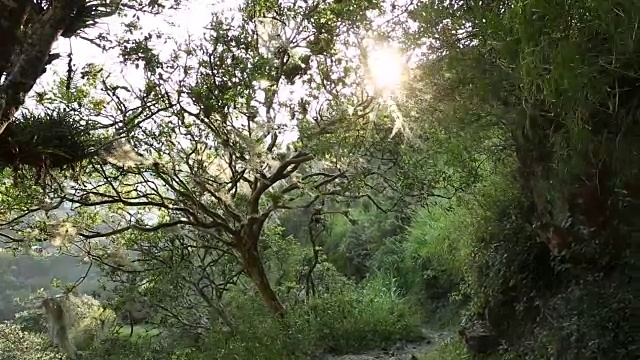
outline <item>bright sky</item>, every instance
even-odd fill
[[[201,0],[197,1],[185,1],[184,7],[177,11],[167,11],[159,16],[143,15],[140,20],[143,33],[159,30],[164,33],[168,33],[179,43],[185,40],[190,36],[197,38],[203,34],[213,12],[232,11],[244,2],[241,0]],[[125,66],[119,61],[117,48],[106,53],[92,44],[78,38],[60,39],[54,46],[53,51],[67,54],[71,45],[73,52],[73,65],[78,69],[89,63],[94,63],[105,66],[105,70],[114,75],[119,74],[133,86],[142,85],[142,69],[136,69],[132,66]],[[376,86],[387,88],[397,86],[401,76],[399,63],[405,61],[392,46],[383,46],[378,52],[373,53],[368,64],[373,77],[373,81]],[[89,34],[108,33],[112,38],[122,34],[121,18],[112,17],[104,20],[99,26],[88,30]],[[58,59],[50,68],[54,71],[49,71],[38,80],[37,88],[49,86],[56,77],[55,73],[66,74],[66,58]],[[174,48],[173,44],[168,44],[161,52],[161,56],[169,54]],[[386,20],[380,17],[374,21],[374,26]],[[404,1],[395,0],[398,4],[403,5]],[[170,21],[174,26],[169,25]]]
[[[213,1],[191,1],[182,9],[155,16],[144,14],[140,20],[142,31],[147,32],[158,30],[169,33],[179,41],[186,40],[188,35],[199,36],[203,34],[213,11],[219,11],[231,8],[238,5],[241,1],[233,0],[217,0],[220,4],[212,5]],[[119,73],[133,85],[140,82],[142,78],[142,70],[137,70],[132,66],[125,67],[119,62],[117,49],[106,53],[92,44],[78,38],[60,39],[54,46],[53,50],[64,54],[68,54],[70,42],[73,52],[74,67],[80,68],[88,63],[94,63],[105,66],[109,72],[115,74]],[[87,30],[90,35],[101,33],[105,33],[116,36],[122,33],[121,18],[112,17],[105,19],[98,27]],[[61,74],[66,74],[66,59],[60,59],[54,63],[53,70]],[[47,72],[39,81],[39,85],[50,84],[55,77],[53,72]],[[168,21],[176,25],[169,30]],[[165,54],[171,51],[173,47],[167,47]]]

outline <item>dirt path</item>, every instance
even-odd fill
[[[413,360],[419,358],[416,356],[423,355],[434,350],[442,341],[450,337],[452,333],[440,331],[435,331],[427,329],[422,329],[425,336],[425,340],[413,343],[401,343],[387,349],[382,349],[361,354],[343,355],[325,355],[322,360]]]

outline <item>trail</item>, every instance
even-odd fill
[[[440,343],[450,337],[452,333],[445,331],[439,331],[423,328],[425,339],[419,342],[404,343],[400,343],[390,347],[359,354],[337,355],[326,354],[322,359],[325,360],[411,360],[418,359],[419,357],[436,349]]]

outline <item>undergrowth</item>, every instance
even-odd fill
[[[241,359],[268,358],[304,358],[324,352],[340,353],[352,353],[393,344],[401,340],[419,339],[421,335],[420,317],[414,306],[400,297],[381,280],[374,280],[361,287],[347,285],[332,292],[311,299],[306,303],[292,305],[285,320],[276,319],[266,312],[262,303],[252,298],[245,298],[234,311],[239,325],[236,334],[212,333],[207,346],[207,353],[216,358],[237,358]]]
[[[273,317],[258,298],[237,292],[229,296],[233,298],[230,313],[235,320],[234,332],[214,329],[204,335],[202,342],[197,348],[180,347],[179,343],[171,344],[170,337],[162,336],[142,341],[135,341],[120,337],[110,338],[85,354],[86,358],[97,359],[157,359],[161,358],[193,360],[198,359],[306,359],[327,352],[339,354],[353,353],[396,343],[402,340],[421,340],[421,317],[415,307],[401,297],[383,279],[373,279],[362,286],[348,284],[332,292],[315,297],[304,303],[293,303],[288,306],[287,316],[283,319]]]

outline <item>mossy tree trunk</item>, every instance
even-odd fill
[[[0,86],[0,134],[13,119],[18,110],[23,104],[28,93],[42,74],[51,52],[52,46],[71,22],[76,11],[86,4],[86,0],[65,0],[53,1],[49,7],[45,9],[32,1],[24,1],[0,0],[0,55],[0,76],[3,80]]]
[[[53,44],[61,37],[70,38],[83,29],[92,26],[98,19],[115,15],[117,8],[117,3],[109,0],[90,2],[86,0],[59,0],[44,2],[32,0],[0,0],[0,134],[13,121],[15,114],[24,103],[27,95],[31,90],[48,65],[61,55],[51,53]]]

